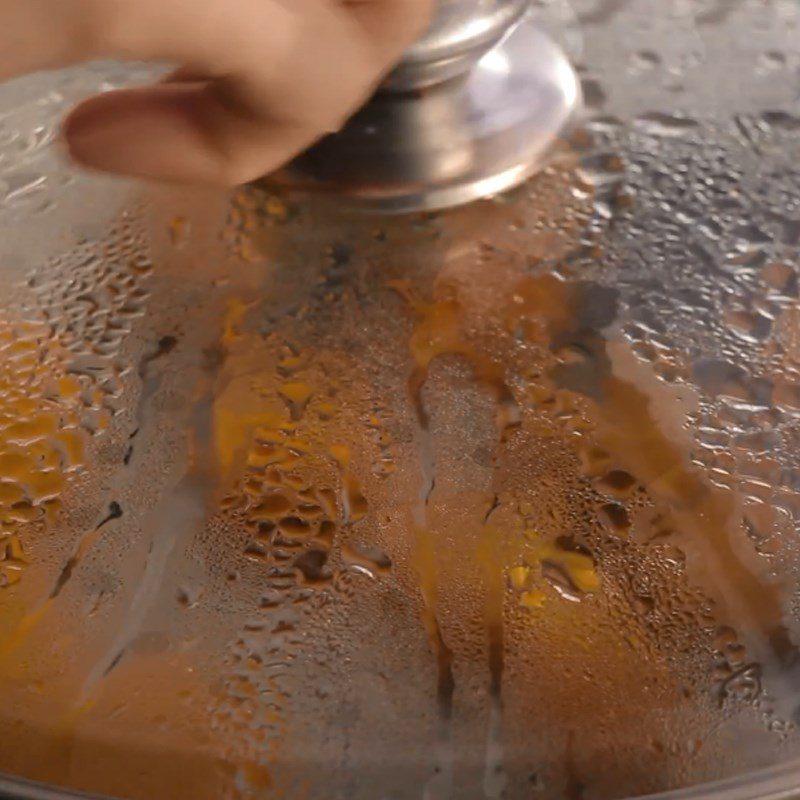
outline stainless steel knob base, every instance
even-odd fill
[[[581,102],[579,81],[564,53],[525,16],[496,47],[485,54],[469,74],[415,93],[379,92],[339,133],[326,137],[284,169],[266,179],[269,184],[304,193],[334,194],[338,201],[368,211],[395,213],[440,209],[463,204],[513,188],[540,169],[554,145],[570,125]]]

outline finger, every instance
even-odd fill
[[[429,21],[435,0],[346,0],[342,5],[360,26],[376,52],[379,65],[382,71],[392,66],[407,47],[422,35]],[[181,67],[170,72],[162,78],[162,82],[190,82],[211,80],[212,75],[187,67]]]
[[[269,122],[240,116],[219,101],[215,87],[209,84],[177,83],[107,93],[85,102],[72,113],[65,125],[65,137],[71,156],[79,163],[101,171],[151,179],[219,185],[235,185],[267,174],[310,146],[320,134],[317,128],[276,120]]]
[[[98,18],[98,46],[105,56],[140,60],[169,61],[185,65],[195,74],[211,75],[228,80],[233,100],[255,112],[262,111],[270,117],[279,114],[284,121],[315,124],[326,130],[335,130],[372,89],[379,77],[380,65],[362,27],[338,3],[324,0],[184,0],[93,0]]]

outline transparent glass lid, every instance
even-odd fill
[[[0,90],[0,482],[0,765],[7,797],[54,798],[15,779],[121,798],[289,798],[607,800],[676,791],[675,797],[788,800],[800,782],[800,529],[800,94],[800,7],[794,2],[551,1],[536,4],[541,24],[564,45],[581,74],[587,109],[583,126],[544,172],[508,195],[444,214],[388,219],[347,214],[331,205],[247,188],[234,194],[150,188],[79,174],[60,162],[52,131],[65,107],[89,90],[146,78],[144,69],[106,65],[19,81]]]

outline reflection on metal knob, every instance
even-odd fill
[[[476,65],[483,55],[498,44],[513,25],[517,23],[529,5],[529,0],[441,0],[428,31],[419,42],[409,49],[401,61],[383,84],[386,89],[404,91],[425,88],[461,75]]]

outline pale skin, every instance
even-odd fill
[[[110,173],[175,182],[228,186],[243,183],[271,172],[329,132],[337,130],[372,93],[403,52],[425,29],[433,0],[0,0],[0,79],[102,59],[166,62],[180,67],[157,85],[111,92],[87,100],[73,110],[63,125],[63,137],[71,157],[82,166]]]

